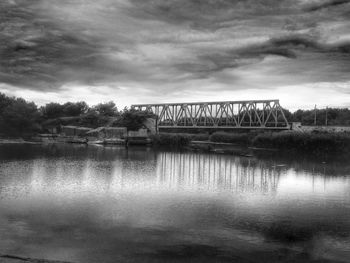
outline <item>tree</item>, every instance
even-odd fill
[[[91,127],[95,127],[99,126],[99,122],[101,118],[99,118],[99,116],[97,112],[93,110],[91,110],[86,113],[86,114],[81,117],[81,122],[80,124],[84,126]]]
[[[317,114],[316,123],[318,125],[325,125],[326,123],[326,117],[327,119],[327,124],[330,125],[350,125],[350,110],[346,108],[342,109],[338,108],[329,108],[327,109],[317,109],[316,114]],[[314,125],[315,112],[314,108],[313,110],[297,110],[297,111],[293,113],[293,121],[301,122],[303,126],[304,125]]]
[[[14,98],[11,98],[2,93],[0,93],[0,112],[1,112],[14,101]]]
[[[143,124],[147,118],[151,118],[156,116],[154,114],[147,111],[141,111],[133,109],[129,109],[125,108],[121,114],[121,115],[120,119],[116,122],[116,126],[125,127],[129,130],[137,130],[143,127]]]
[[[61,117],[65,116],[64,115],[64,106],[58,103],[49,103],[44,106],[40,108],[40,112],[41,111],[44,118],[47,119],[51,119]]]
[[[116,116],[118,115],[118,111],[116,105],[113,101],[108,101],[110,102],[102,103],[101,103],[93,107],[93,108],[99,115],[106,116]]]
[[[28,103],[24,99],[18,98],[16,99],[12,99],[11,103],[4,108],[1,113],[1,132],[10,135],[18,135],[31,134],[34,132],[39,130],[39,122],[38,124],[40,114],[39,113],[36,105],[32,102]]]
[[[85,102],[81,101],[82,102],[75,102],[77,103],[69,102],[65,103],[63,106],[63,112],[64,116],[78,116],[88,112],[89,107]]]

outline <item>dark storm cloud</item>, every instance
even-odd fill
[[[310,4],[305,8],[305,10],[310,12],[311,11],[316,11],[321,10],[326,8],[330,8],[346,4],[349,4],[349,0],[331,0],[327,1],[324,1],[317,3],[318,2]]]
[[[303,56],[305,53],[312,54],[321,58],[320,56],[328,56],[328,60],[332,58],[334,59],[338,56],[340,56],[344,59],[348,59],[348,65],[350,68],[350,42],[343,42],[331,44],[324,44],[307,35],[288,35],[276,38],[272,38],[262,43],[250,45],[243,48],[228,49],[220,53],[213,53],[199,56],[197,63],[186,63],[175,65],[179,68],[191,72],[196,73],[198,77],[208,77],[211,73],[238,67],[263,60],[267,56],[271,55],[283,57],[290,59],[296,59],[300,56]]]
[[[210,0],[206,1],[196,0],[144,0],[146,1],[130,0],[136,8],[129,10],[131,15],[140,16],[149,19],[160,19],[172,23],[188,24],[195,28],[208,30],[209,29],[215,30],[224,26],[222,23],[237,20],[254,18],[257,16],[264,16],[268,15],[275,16],[287,13],[293,13],[298,11],[292,4],[292,1],[286,0]]]
[[[80,0],[2,0],[0,4],[0,83],[6,83],[14,86],[44,91],[59,90],[67,84],[116,87],[123,86],[127,94],[134,94],[134,90],[141,90],[149,96],[156,96],[161,91],[165,93],[185,92],[188,86],[202,84],[202,90],[213,90],[215,83],[227,85],[216,88],[222,90],[243,89],[249,86],[256,87],[268,82],[269,87],[327,80],[349,80],[348,70],[350,66],[349,50],[350,40],[350,22],[346,19],[350,10],[348,1],[268,0]]]
[[[291,58],[296,58],[298,51],[305,52],[310,52],[327,54],[338,54],[346,56],[350,53],[350,41],[342,41],[338,43],[326,44],[318,40],[307,35],[288,35],[283,37],[275,38],[270,39],[265,46],[265,50],[266,48],[270,54],[275,54]],[[283,51],[279,54],[278,52],[279,50]]]
[[[119,69],[110,62],[107,55],[103,52],[103,48],[96,37],[92,36],[86,36],[76,33],[64,30],[48,18],[38,15],[35,9],[40,1],[29,0],[16,2],[10,1],[0,2],[0,18],[1,28],[0,39],[2,43],[0,50],[0,78],[2,82],[26,86],[32,86],[41,89],[46,89],[52,86],[58,86],[63,84],[67,81],[78,81],[89,82],[97,79],[101,79],[112,74],[118,73]]]

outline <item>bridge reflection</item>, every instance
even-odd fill
[[[92,147],[73,147],[69,145],[58,145],[54,147],[37,148],[19,148],[14,152],[7,153],[0,151],[4,156],[0,164],[0,198],[16,198],[21,195],[25,200],[32,198],[46,200],[85,198],[89,200],[94,200],[103,196],[107,198],[116,198],[123,194],[137,194],[144,195],[148,198],[152,196],[160,196],[168,191],[175,192],[179,194],[193,192],[207,193],[222,192],[242,194],[252,194],[257,196],[266,195],[287,198],[292,195],[303,199],[306,195],[327,196],[336,196],[340,193],[349,193],[349,167],[342,163],[331,163],[289,162],[284,160],[247,158],[238,156],[184,152],[170,152],[147,150],[140,148]]]
[[[202,190],[217,190],[246,191],[269,193],[267,192],[275,193],[278,185],[281,170],[277,167],[265,167],[262,163],[252,159],[246,159],[232,156],[188,153],[183,153],[163,152],[158,155],[157,166],[157,182],[165,187],[185,189]]]

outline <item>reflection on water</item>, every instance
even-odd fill
[[[265,160],[227,155],[157,151],[141,148],[116,148],[63,145],[34,146],[26,145],[1,145],[0,153],[0,253],[82,262],[148,262],[180,261],[191,262],[211,262],[215,259],[221,262],[231,262],[238,259],[242,262],[258,262],[262,256],[270,262],[278,262],[291,260],[309,262],[320,259],[347,263],[350,256],[350,170],[346,163],[339,165],[304,161],[300,162],[270,158]]]
[[[158,164],[157,176],[159,177],[159,181],[170,187],[184,188],[189,189],[246,191],[251,191],[269,193],[275,193],[278,183],[280,175],[280,170],[275,167],[268,169],[261,164],[250,160],[251,159],[243,160],[239,158],[234,158],[221,155],[188,154],[170,153],[163,152],[159,154],[157,162]]]

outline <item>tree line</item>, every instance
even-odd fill
[[[130,130],[136,130],[141,127],[144,120],[153,115],[143,111],[138,111],[131,109],[125,108],[119,111],[113,101],[98,104],[90,107],[86,102],[69,102],[61,104],[52,102],[40,107],[33,102],[28,102],[22,98],[10,97],[0,92],[0,135],[5,136],[18,136],[29,135],[41,132],[45,132],[46,127],[61,125],[76,125],[94,128],[105,125],[112,126],[121,126],[126,127]],[[347,108],[326,108],[328,109],[298,110],[292,113],[288,110],[284,109],[285,116],[289,122],[300,122],[304,125],[339,125],[350,126],[350,110]]]
[[[350,126],[350,108],[326,108],[327,109],[298,110],[291,114],[286,113],[288,114],[287,120],[295,122],[300,122],[304,125],[325,125],[336,126],[334,125],[341,126]]]
[[[28,102],[22,98],[10,97],[0,92],[0,136],[27,136],[42,132],[47,132],[47,128],[63,125],[75,125],[93,128],[106,125],[111,126],[115,126],[126,127],[130,130],[136,130],[142,127],[144,120],[153,115],[148,112],[125,108],[120,112],[113,101],[98,104],[90,107],[85,101],[77,102],[68,102],[63,104],[52,102],[40,107],[33,102]]]

